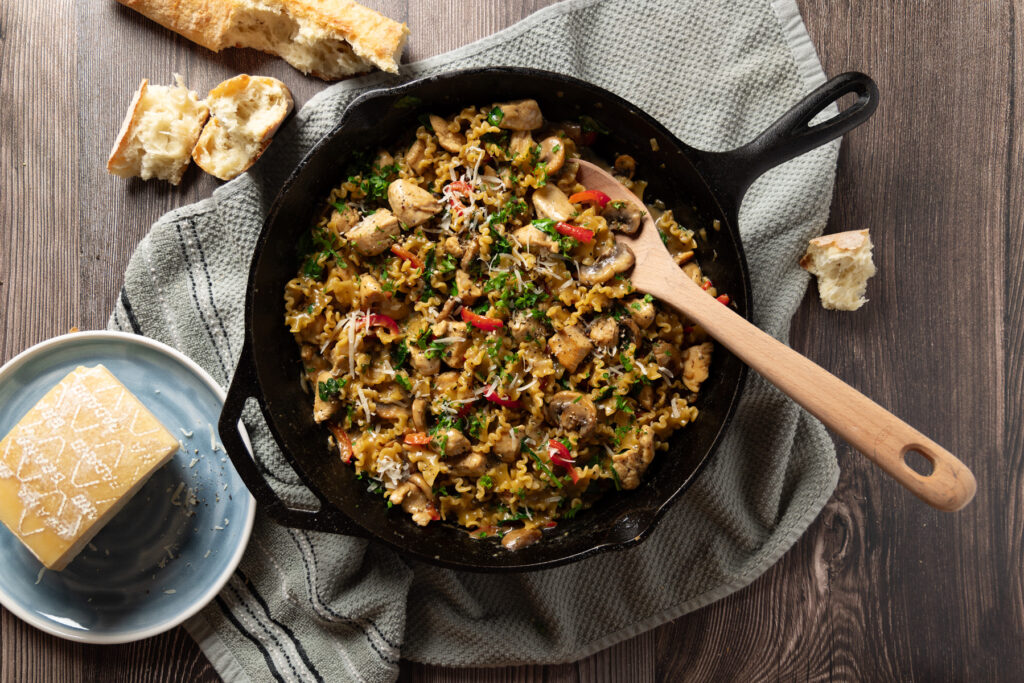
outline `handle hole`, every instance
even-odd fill
[[[931,475],[935,470],[933,461],[921,452],[915,449],[910,449],[904,455],[904,460],[908,467],[920,475],[926,477]]]

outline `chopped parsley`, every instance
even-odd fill
[[[505,115],[503,111],[499,106],[496,106],[488,113],[487,118],[488,123],[494,126],[499,126],[503,119]]]
[[[491,247],[491,252],[495,254],[511,253],[511,245],[507,238],[498,232],[493,226],[489,227],[490,236],[492,240]]]
[[[339,212],[343,212],[347,209],[347,205],[344,203],[336,201],[331,201],[330,204],[332,206]]]
[[[503,207],[490,215],[487,221],[488,226],[500,223],[502,224],[506,223],[512,218],[517,215],[527,211],[527,204],[519,198],[513,197],[507,201]],[[492,238],[494,233],[492,232]]]
[[[564,486],[562,482],[557,476],[556,477],[548,465],[531,449],[525,444],[525,443],[521,443],[521,448],[534,460],[538,467],[559,490]]]
[[[324,273],[324,269],[320,261],[332,258],[337,259],[338,255],[336,250],[338,246],[335,242],[335,235],[327,230],[314,228],[308,235],[309,240],[305,252],[307,256],[302,268],[303,275],[313,279],[320,279]]]
[[[625,351],[622,351],[619,356],[621,362],[626,372],[629,372],[633,370],[633,363],[631,359],[627,355]]]
[[[347,382],[344,378],[340,380],[332,377],[323,382],[318,382],[318,391],[319,397],[322,401],[326,401],[330,400],[338,395]]]
[[[485,475],[478,479],[479,483],[485,488],[492,488],[494,485],[493,479],[489,475]]]
[[[391,355],[393,366],[396,370],[404,366],[410,354],[410,351],[406,342],[404,341],[400,341],[393,347]]]
[[[357,185],[368,200],[386,200],[388,187],[390,183],[389,176],[397,174],[400,166],[396,163],[385,166],[380,166],[373,164],[366,170],[348,177],[348,181]]]
[[[563,255],[577,246],[578,242],[570,236],[559,233],[555,228],[556,221],[553,219],[537,219],[532,221],[532,225],[549,235],[560,247],[560,251]]]
[[[565,519],[573,519],[576,515],[582,508],[582,503],[577,503],[569,510],[563,513],[562,517]]]
[[[411,391],[412,389],[411,383],[408,377],[404,374],[400,374],[396,373],[395,378],[397,382],[401,387],[407,391]]]
[[[633,414],[634,412],[633,408],[627,403],[623,396],[617,394],[616,399],[616,411],[620,411],[624,412],[628,414]]]

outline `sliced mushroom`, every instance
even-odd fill
[[[445,119],[439,116],[431,114],[429,120],[432,127],[441,147],[452,154],[458,154],[466,143],[466,138],[461,132],[451,130],[449,122]]]
[[[332,372],[324,370],[318,373],[316,377],[316,381],[314,385],[314,419],[316,423],[321,423],[332,417],[338,410],[341,406],[341,402],[333,397],[326,400],[322,399],[319,389],[320,383],[324,383],[333,378]]]
[[[542,338],[546,331],[544,325],[527,313],[521,311],[514,314],[509,324],[509,329],[516,342],[533,341]]]
[[[381,253],[390,247],[400,232],[399,220],[387,209],[381,209],[366,217],[346,234],[346,238],[352,242],[357,252],[363,255],[373,256]]]
[[[439,432],[434,437],[431,443],[433,449],[447,458],[456,457],[468,452],[471,448],[471,443],[460,431],[453,429],[446,429]]]
[[[616,275],[628,270],[635,264],[635,258],[631,250],[628,246],[616,242],[615,247],[605,256],[591,265],[581,268],[580,275],[580,282],[587,285],[595,285],[605,283]]]
[[[654,322],[656,311],[654,303],[641,298],[627,302],[626,308],[632,318],[640,328],[646,329]]]
[[[362,274],[359,278],[359,291],[358,295],[361,308],[365,309],[375,304],[380,302],[385,298],[383,290],[377,279],[371,275],[367,274]]]
[[[342,211],[336,209],[332,210],[330,218],[327,224],[327,228],[338,236],[343,235],[347,232],[360,221],[360,213],[354,208],[345,204]]]
[[[470,453],[450,465],[450,472],[455,476],[468,477],[480,477],[487,471],[487,460],[485,456],[479,453]]]
[[[559,253],[559,245],[546,233],[531,224],[517,229],[513,234],[514,239],[524,246],[530,252],[535,252],[539,249],[546,249],[553,253]]]
[[[414,369],[420,374],[426,376],[432,376],[437,374],[440,368],[440,360],[437,356],[428,358],[426,350],[420,348],[415,344],[409,344],[410,356],[411,363]]]
[[[614,162],[614,168],[618,173],[631,179],[635,173],[636,165],[635,159],[629,155],[624,154],[617,157]]]
[[[464,304],[471,305],[482,295],[482,291],[479,285],[475,283],[470,275],[465,270],[457,270],[455,279],[458,292],[458,296]]]
[[[597,422],[597,415],[596,408],[590,398],[578,392],[565,390],[558,392],[551,398],[546,407],[546,418],[554,425],[558,426],[567,431],[576,431],[581,439],[585,438],[595,429]]]
[[[448,299],[442,307],[438,314],[437,319],[439,321],[444,321],[448,319],[456,306],[458,306],[460,302],[458,297],[454,297]]]
[[[466,247],[460,261],[460,267],[464,270],[468,270],[479,251],[479,244],[474,238]]]
[[[640,483],[640,478],[652,461],[654,456],[653,438],[648,428],[639,438],[635,444],[624,452],[612,456],[612,466],[620,481],[623,488],[628,490],[637,488]]]
[[[637,401],[644,409],[649,410],[653,409],[654,397],[654,393],[652,385],[648,384],[642,387],[637,396]]]
[[[640,209],[628,201],[617,200],[608,203],[602,213],[611,230],[621,232],[625,234],[632,235],[636,233],[642,222],[643,214]]]
[[[499,128],[516,131],[527,131],[540,128],[543,123],[543,117],[537,101],[530,98],[496,105],[501,111],[503,115],[498,125]]]
[[[679,355],[675,347],[670,343],[663,340],[659,340],[654,343],[652,349],[655,362],[661,367],[667,368],[671,372],[675,372]]]
[[[515,551],[539,541],[542,537],[542,532],[535,527],[528,527],[513,530],[505,534],[502,539],[502,543],[503,547],[510,551]]]
[[[696,393],[699,389],[702,382],[706,380],[709,375],[709,369],[713,347],[710,341],[685,349],[682,356],[684,385],[691,391]]]
[[[510,431],[497,440],[493,447],[494,452],[504,463],[512,463],[517,459],[520,453],[521,445],[520,439],[511,431]]]
[[[403,179],[399,179],[390,183],[387,194],[392,211],[399,221],[409,227],[414,227],[422,224],[441,211],[442,205],[431,193],[411,181]]]
[[[594,347],[582,329],[574,325],[559,331],[549,338],[548,345],[551,351],[566,369],[573,373]]]
[[[548,184],[535,190],[532,196],[532,202],[539,217],[561,221],[567,221],[577,211],[564,192],[555,185]]]
[[[427,427],[427,401],[422,398],[415,398],[412,403],[412,421],[414,428],[420,431],[425,431]]]
[[[618,338],[618,325],[614,319],[610,317],[603,317],[596,320],[591,326],[589,333],[589,337],[596,345],[603,346],[613,346]]]
[[[550,136],[541,141],[540,146],[540,162],[545,163],[545,168],[549,175],[553,175],[559,171],[563,167],[565,160],[565,148],[562,140],[555,136]]]

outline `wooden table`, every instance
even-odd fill
[[[870,227],[879,271],[869,286],[870,304],[856,314],[825,312],[810,292],[792,326],[792,344],[958,454],[975,470],[980,487],[976,501],[960,514],[940,514],[919,503],[843,444],[838,448],[843,473],[836,493],[817,521],[789,553],[753,585],[720,602],[575,664],[500,671],[456,671],[404,664],[403,680],[761,680],[824,679],[1019,680],[1024,674],[1024,467],[1021,408],[1024,397],[1024,117],[1024,2],[849,2],[800,0],[801,10],[828,74],[859,68],[877,79],[883,98],[875,117],[843,142],[829,231]],[[272,58],[250,51],[206,52],[108,0],[91,2],[6,0],[0,4],[0,287],[4,303],[0,328],[0,360],[71,327],[104,327],[132,249],[162,212],[210,195],[217,182],[193,171],[182,185],[127,183],[107,176],[102,165],[130,94],[144,75],[164,84],[176,70],[200,91],[238,72],[261,72],[286,80],[300,105],[324,86]],[[46,636],[3,611],[0,620],[0,680],[11,681],[132,680],[216,680],[216,674],[183,629],[133,645],[91,648]],[[410,24],[409,60],[448,50],[513,23],[548,1],[366,0],[368,4]]]

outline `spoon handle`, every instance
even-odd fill
[[[663,285],[650,293],[675,307],[705,328],[712,337],[812,414],[922,500],[939,510],[954,511],[965,506],[975,495],[976,481],[970,470],[950,452],[855,389],[810,360],[769,335],[708,295],[676,267],[675,273],[663,272]],[[932,472],[926,475],[919,474],[906,463],[906,454],[916,450],[931,463]]]

